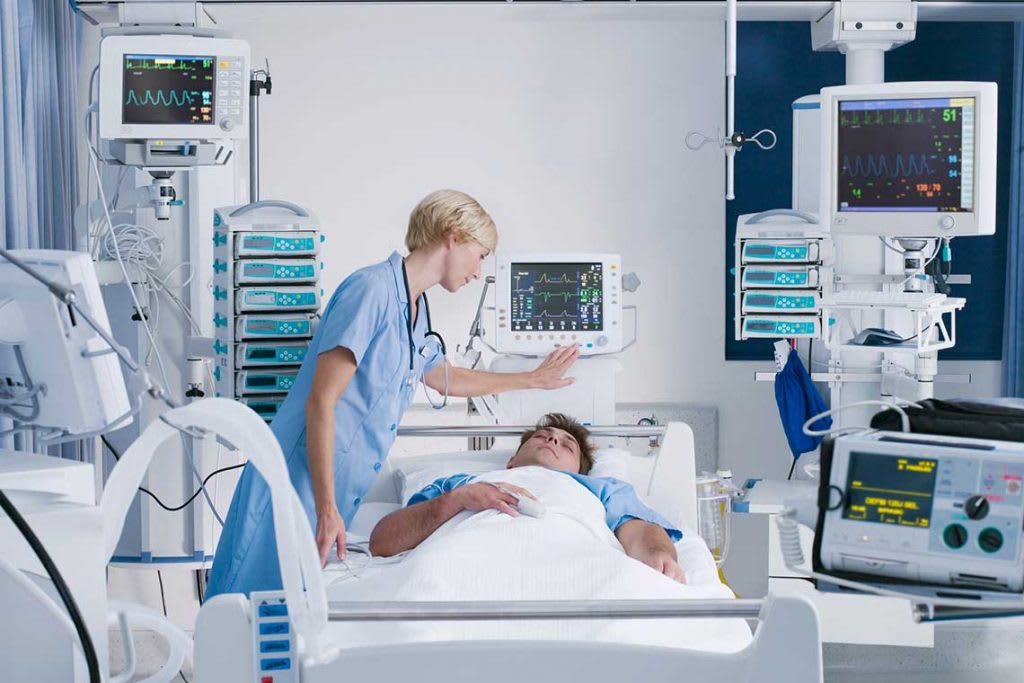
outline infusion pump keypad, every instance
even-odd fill
[[[239,56],[217,57],[216,70],[216,110],[215,115],[217,124],[223,131],[230,131],[243,124],[243,110],[246,99],[248,86],[245,74],[244,59]]]

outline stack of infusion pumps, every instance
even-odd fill
[[[269,422],[273,418],[291,387],[308,350],[315,328],[321,301],[319,251],[322,240],[315,217],[301,207],[282,201],[261,201],[254,204],[216,209],[214,217],[214,275],[213,282],[215,339],[214,350],[217,395],[234,398],[246,404]]]
[[[762,219],[763,214],[748,214],[740,217],[737,223],[735,269],[735,335],[738,340],[757,338],[822,338],[822,289],[831,281],[831,240],[816,225],[785,215]]]

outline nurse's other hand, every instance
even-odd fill
[[[558,389],[572,384],[575,380],[570,377],[564,377],[565,372],[569,369],[578,357],[578,349],[575,345],[558,347],[545,358],[543,362],[531,373],[534,387],[542,389]]]
[[[346,533],[344,522],[335,506],[330,506],[327,510],[317,513],[316,543],[318,548],[322,567],[326,566],[328,555],[332,545],[337,544],[337,556],[339,560],[345,559]]]

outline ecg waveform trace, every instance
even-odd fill
[[[516,331],[567,332],[601,330],[603,326],[603,314],[602,263],[516,263],[512,265],[511,284],[511,330]]]
[[[166,92],[159,90],[154,94],[151,90],[146,90],[141,97],[133,90],[129,90],[125,104],[140,106],[182,107],[193,104],[195,98],[200,98],[204,104],[209,104],[209,92],[203,93],[185,90]]]
[[[851,160],[849,155],[843,156],[842,171],[844,175],[854,178],[864,177],[872,179],[886,177],[894,179],[900,177],[933,176],[935,172],[931,169],[926,154],[907,155],[896,153],[894,161],[890,162],[890,155],[882,154],[877,155],[869,154],[864,156],[858,155]]]
[[[124,59],[122,121],[127,124],[212,124],[214,117],[216,59],[212,56],[126,55]]]

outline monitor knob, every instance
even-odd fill
[[[964,511],[968,518],[972,520],[980,520],[986,517],[990,508],[987,498],[983,495],[975,495],[968,498],[964,504]]]
[[[222,130],[227,131],[231,131],[235,126],[235,122],[230,118],[222,119],[219,125]]]
[[[946,215],[941,218],[939,222],[940,228],[947,230],[953,229],[955,225],[955,220],[953,216]]]
[[[595,341],[597,346],[605,346],[608,342],[608,338],[604,335],[599,335]]]

